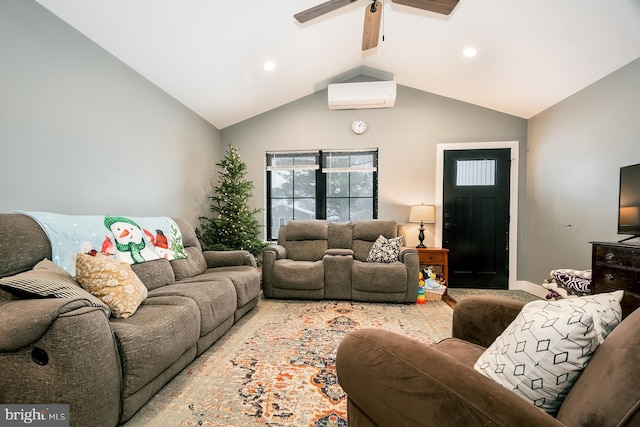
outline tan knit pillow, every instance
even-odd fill
[[[79,253],[76,259],[76,281],[86,290],[109,306],[114,317],[121,318],[126,318],[134,314],[136,310],[148,295],[148,290],[135,274],[128,263],[120,261],[110,257],[99,254],[95,256]]]

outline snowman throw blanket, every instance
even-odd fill
[[[75,277],[76,254],[81,253],[101,252],[113,256],[117,259],[132,264],[163,258],[170,260],[187,257],[183,244],[180,231],[174,220],[168,217],[133,217],[101,215],[67,215],[44,212],[16,212],[30,217],[37,221],[47,235],[51,244],[53,261]]]

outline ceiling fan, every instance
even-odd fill
[[[378,43],[380,25],[382,10],[382,3],[378,0],[374,0],[371,4],[366,7],[365,14],[362,45],[363,51],[376,47]],[[445,15],[449,15],[455,7],[459,0],[391,0],[392,2]],[[296,14],[293,16],[298,22],[303,23],[323,15],[357,1],[358,0],[330,0]]]

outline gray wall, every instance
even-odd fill
[[[617,241],[624,237],[616,234],[618,198],[619,167],[640,162],[640,58],[531,119],[529,123],[527,163],[527,194],[528,212],[527,251],[528,280],[540,284],[553,268],[587,269],[591,267],[591,241]]]
[[[206,212],[220,150],[220,132],[214,127],[32,0],[1,0],[0,5],[0,153],[0,212],[19,210],[39,210],[73,214],[167,215],[183,218],[195,224],[198,216]]]
[[[228,142],[239,148],[241,158],[248,166],[248,178],[254,182],[255,188],[252,207],[265,207],[265,152],[282,150],[379,148],[379,218],[393,219],[402,224],[408,223],[409,205],[423,203],[430,204],[435,202],[436,162],[436,147],[437,143],[504,141],[520,141],[521,157],[526,151],[527,120],[402,86],[398,86],[396,106],[388,109],[350,110],[328,110],[326,89],[276,109],[221,130],[221,144],[225,149]],[[353,135],[348,127],[354,118],[364,118],[369,124],[369,129],[364,135]],[[418,224],[407,224],[408,245],[417,245]],[[526,166],[523,162],[520,168],[521,200],[526,196],[525,178]],[[425,244],[434,246],[434,225],[427,225]]]
[[[30,0],[1,0],[0,5],[0,147],[0,212],[19,210],[44,210],[65,213],[107,213],[178,216],[193,222],[206,211],[216,172],[214,166],[230,142],[239,147],[241,158],[249,167],[248,177],[255,185],[252,207],[265,207],[265,151],[309,149],[378,148],[380,152],[380,217],[407,223],[410,204],[435,201],[435,148],[437,143],[520,140],[520,193],[518,227],[518,279],[540,283],[552,268],[589,268],[591,240],[616,240],[616,215],[619,166],[640,162],[640,59],[639,59],[528,121],[439,96],[399,86],[396,108],[377,110],[328,111],[325,90],[219,131],[36,3]],[[370,130],[360,137],[349,133],[349,123],[358,116],[370,122]],[[425,244],[433,245],[434,225],[429,225]],[[417,226],[409,224],[409,236],[417,243]]]

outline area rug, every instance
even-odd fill
[[[465,298],[472,296],[482,295],[497,296],[503,297],[520,301],[525,303],[541,299],[541,298],[525,291],[519,290],[500,290],[482,289],[460,288],[448,288],[447,293],[449,298],[454,301],[458,302]]]
[[[347,426],[346,395],[338,383],[335,368],[335,357],[339,342],[347,333],[360,328],[379,328],[407,335],[429,345],[451,336],[452,309],[442,301],[430,301],[423,305],[325,301],[313,302],[261,299],[256,308],[242,319],[222,338],[178,375],[147,403],[125,426],[129,427],[152,426],[311,426],[316,427]]]

